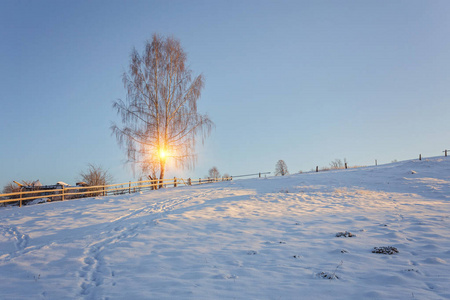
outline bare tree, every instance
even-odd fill
[[[22,183],[15,181],[10,182],[6,184],[3,188],[2,193],[7,194],[12,193],[16,193],[24,190],[24,187],[31,188],[32,190],[36,187],[39,187],[36,185],[35,187],[35,184],[39,182],[40,185],[40,183],[38,180],[34,181],[26,180],[22,180]],[[21,197],[18,195],[12,195],[14,196],[5,197],[5,199],[15,199]],[[27,197],[33,197],[38,195],[40,194],[27,194]],[[4,203],[4,204],[0,206],[7,206],[11,204],[12,203]],[[30,201],[24,201],[23,204],[25,204]]]
[[[167,156],[175,161],[176,166],[191,168],[195,165],[195,143],[198,136],[204,141],[214,125],[207,115],[202,115],[197,112],[197,102],[201,95],[201,91],[204,85],[204,79],[202,75],[192,78],[192,72],[186,65],[186,55],[178,40],[172,37],[165,38],[154,34],[151,41],[147,41],[143,54],[138,53],[136,49],[132,50],[129,71],[123,74],[123,82],[127,92],[126,101],[118,100],[112,105],[121,117],[123,128],[113,124],[111,128],[117,139],[119,144],[126,149],[128,161],[139,165],[143,172],[156,167],[160,173],[159,178],[164,179],[166,160]]]
[[[88,186],[102,186],[107,185],[112,183],[113,179],[111,174],[106,170],[99,166],[92,164],[88,164],[88,168],[85,172],[80,172],[79,176],[81,181],[85,182]],[[101,193],[96,191],[100,191],[103,189],[100,187],[88,190],[94,193],[85,194],[84,196],[89,197],[97,196]],[[80,191],[86,191],[84,188]]]
[[[3,189],[2,193],[6,194],[9,193],[13,193],[21,191],[20,190],[20,188],[16,183],[12,182],[8,182],[3,188]]]
[[[3,189],[3,193],[12,193],[19,192],[22,188],[26,188],[31,190],[38,189],[42,186],[42,185],[39,180],[31,181],[33,180],[22,180],[22,182],[13,181],[5,185]]]
[[[330,165],[331,169],[342,169],[344,165],[341,159],[335,159],[334,161],[330,162]]]
[[[286,164],[283,160],[279,160],[276,164],[275,172],[275,176],[279,176],[280,175],[282,176],[287,175],[289,174],[288,169]]]
[[[211,168],[208,173],[209,178],[215,178],[213,179],[220,178],[220,171],[219,173],[218,168],[214,166],[214,167]]]
[[[88,164],[88,168],[85,172],[80,172],[81,181],[82,181],[86,183],[90,186],[101,186],[110,184],[112,181],[112,175],[110,175],[108,171],[103,169],[101,166],[97,166],[93,164]]]

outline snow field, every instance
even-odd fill
[[[450,206],[450,161],[441,157],[419,161],[408,161],[375,167],[293,175],[286,177],[245,180],[163,190],[137,194],[76,200],[0,210],[0,299],[295,299],[450,299]],[[394,246],[400,253],[387,255],[372,253],[373,247]],[[353,237],[336,237],[336,232],[352,232]],[[332,279],[323,278],[321,274],[328,274]]]

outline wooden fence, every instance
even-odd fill
[[[195,179],[190,178],[186,179],[181,178],[148,180],[146,181],[139,181],[116,184],[96,186],[85,186],[67,187],[61,186],[61,188],[55,189],[23,191],[5,194],[0,194],[0,203],[18,202],[20,207],[25,203],[36,199],[47,198],[51,201],[61,201],[86,197],[104,196],[111,195],[116,195],[139,192],[145,190],[154,190],[163,187],[176,187],[182,185],[187,186],[211,183],[221,181],[227,181],[232,180],[232,176],[227,178]]]

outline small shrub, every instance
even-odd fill
[[[80,182],[85,182],[88,186],[102,186],[110,184],[113,180],[112,175],[108,171],[103,169],[101,166],[97,166],[93,164],[88,164],[88,168],[85,172],[80,172],[79,177],[80,175]],[[102,194],[102,188],[100,187],[99,188],[89,189],[87,190],[94,193],[84,194],[88,197],[94,197]]]
[[[321,272],[317,274],[320,277],[326,279],[331,279],[329,280],[338,279],[340,278],[334,273],[329,274],[325,272]]]
[[[372,253],[376,253],[383,254],[391,255],[397,253],[399,253],[398,249],[394,247],[390,246],[385,246],[383,247],[374,247],[374,250],[373,248]]]
[[[340,232],[336,233],[336,237],[356,237],[356,235],[351,233],[351,232],[346,231],[344,232]]]
[[[330,165],[331,169],[342,169],[344,166],[344,164],[341,159],[335,159],[334,161],[330,162]]]
[[[326,272],[321,272],[317,274],[317,276],[322,278],[331,280],[338,279],[340,278],[336,275],[336,272],[341,265],[342,267],[343,261],[341,261],[337,266],[334,271],[335,272],[330,273]]]
[[[211,168],[208,172],[208,178],[211,178],[216,179],[220,178],[220,171],[219,173],[217,166],[216,168],[215,166]]]

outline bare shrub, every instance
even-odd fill
[[[99,166],[92,164],[88,164],[88,170],[79,173],[81,179],[78,181],[83,181],[89,186],[104,186],[112,183],[113,179],[112,175],[106,170]],[[89,191],[99,191],[103,189],[100,187],[95,189],[86,189]],[[87,194],[87,196],[96,196],[100,194],[100,192],[96,192],[98,193]]]
[[[217,166],[216,168],[215,166],[211,168],[208,172],[208,174],[209,178],[213,178],[215,179],[220,178],[220,171],[219,173]]]
[[[85,182],[90,186],[101,186],[111,184],[113,179],[112,177],[107,170],[105,170],[100,166],[99,166],[92,164],[88,164],[88,169],[85,171],[80,173],[81,180],[79,181],[83,181]]]
[[[334,280],[339,279],[339,276],[336,275],[336,273],[339,267],[343,265],[343,261],[341,261],[337,266],[333,272],[321,272],[317,274],[317,276],[325,279]]]
[[[2,193],[7,194],[12,193],[16,193],[22,191],[27,191],[38,190],[41,185],[39,181],[39,180],[34,181],[30,180],[22,180],[22,183],[15,181],[7,183],[3,188]],[[11,195],[13,196],[9,196],[1,197],[4,198],[0,200],[17,199],[21,197],[18,195]],[[3,206],[12,205],[17,205],[18,202],[6,202],[8,203],[3,203]],[[38,196],[41,194],[37,193],[36,194],[32,193],[33,194],[27,194],[23,197],[33,197]],[[25,205],[29,202],[34,200],[23,200],[23,204]]]
[[[12,182],[8,182],[3,188],[2,192],[3,194],[19,192],[20,190],[20,188],[16,183]]]
[[[345,166],[344,165],[341,159],[335,159],[334,161],[330,162],[330,165],[331,169],[341,169]]]

